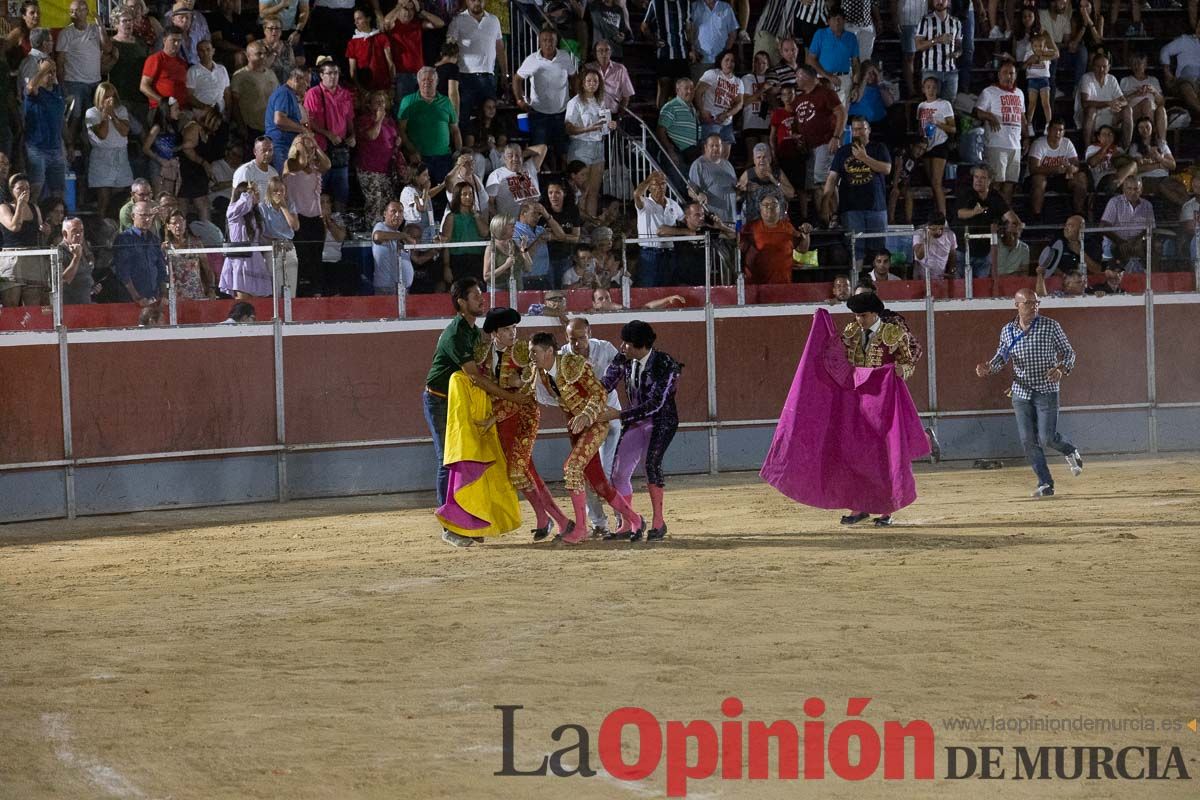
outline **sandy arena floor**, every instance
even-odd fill
[[[1085,475],[1073,481],[1056,458],[1060,496],[1032,501],[1032,475],[1022,464],[985,472],[955,466],[919,467],[920,498],[891,529],[838,527],[837,514],[795,506],[748,474],[675,480],[668,495],[671,536],[662,544],[531,545],[526,531],[462,552],[437,542],[426,496],[377,497],[143,514],[0,527],[0,798],[629,798],[664,797],[665,765],[640,784],[611,778],[493,777],[501,767],[501,704],[524,706],[516,721],[516,767],[527,770],[559,746],[549,734],[558,725],[578,722],[590,731],[593,769],[601,720],[617,707],[636,704],[666,719],[721,721],[720,702],[730,694],[745,702],[744,720],[806,719],[800,707],[810,695],[825,699],[827,731],[845,718],[846,697],[871,697],[867,721],[928,719],[937,736],[936,781],[847,781],[695,781],[688,796],[705,798],[1200,797],[1200,735],[1185,727],[1200,711],[1197,567],[1200,563],[1200,459],[1189,457],[1089,461]],[[947,745],[1179,745],[1191,781],[945,781]],[[943,720],[953,718],[1149,718],[1185,728],[1166,732],[975,733],[947,730]]]

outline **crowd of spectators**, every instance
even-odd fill
[[[0,231],[5,248],[60,245],[64,301],[158,303],[170,282],[184,298],[268,296],[279,285],[295,296],[439,291],[468,274],[503,288],[613,290],[624,283],[652,287],[732,280],[738,268],[750,283],[788,283],[805,270],[860,263],[868,281],[1063,272],[1144,271],[1146,226],[1180,221],[1176,253],[1195,253],[1200,177],[1166,142],[1186,113],[1200,123],[1200,27],[1196,1],[1156,0],[1186,29],[1154,52],[1138,49],[1147,32],[1140,2],[1122,29],[1120,2],[1103,11],[1082,1],[880,0],[740,0],[544,0],[359,0],[182,0],[148,7],[144,0],[72,1],[61,29],[44,27],[36,0],[25,0],[0,31],[5,63],[0,82]],[[635,44],[650,51],[659,96],[649,112],[658,167],[622,187],[607,144],[639,99],[624,59]],[[52,284],[47,260],[0,258],[0,303],[45,304]],[[827,233],[883,234],[900,222],[917,224],[895,255],[877,238],[857,238],[853,248],[829,248]],[[221,242],[270,250],[227,253],[219,262],[170,252]],[[1062,236],[1031,254],[1024,227],[1065,222]],[[516,25],[538,29],[536,49],[511,61]],[[991,42],[993,81],[977,78],[985,39]],[[1118,229],[1099,236],[1067,235],[1097,224]],[[968,234],[989,234],[992,241],[965,251]],[[365,264],[344,244],[362,239]],[[625,237],[654,237],[626,252]]]

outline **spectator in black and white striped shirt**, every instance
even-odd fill
[[[767,72],[767,93],[772,105],[776,104],[782,89],[787,86],[796,87],[796,70],[800,67],[799,56],[799,46],[795,39],[789,37],[779,40],[780,61]]]
[[[793,26],[794,35],[802,48],[807,48],[811,45],[812,39],[818,29],[825,27],[827,20],[826,0],[798,0],[796,8]]]
[[[688,28],[691,23],[689,0],[650,0],[641,27],[642,35],[657,41],[657,59],[656,66],[659,77],[656,105],[661,106],[674,95],[674,85],[677,78],[691,78],[689,51]]]
[[[956,60],[962,45],[962,22],[948,13],[948,0],[932,0],[933,11],[922,19],[918,27],[916,39],[916,50],[922,54],[922,79],[933,76],[939,80],[941,88],[940,97],[952,103],[958,94],[959,74]]]
[[[796,7],[799,0],[768,0],[757,22],[754,38],[754,51],[766,51],[772,61],[779,57],[783,38],[790,36]]]

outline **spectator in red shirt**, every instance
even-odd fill
[[[187,87],[187,65],[180,54],[184,33],[176,26],[168,26],[163,33],[162,50],[152,54],[144,63],[140,88],[142,93],[148,98],[150,108],[155,109],[164,98],[174,97],[182,108],[189,108],[191,95]]]
[[[802,217],[808,218],[809,190],[817,189],[819,193],[840,142],[840,133],[845,127],[847,111],[836,93],[818,80],[815,70],[810,65],[801,65],[796,71],[796,88],[794,98],[789,105],[785,100],[784,109],[791,107],[791,122],[786,122],[786,116],[776,111],[771,120],[772,144],[776,146],[780,128],[787,128],[792,149],[775,153],[778,162],[799,194]]]
[[[389,38],[373,27],[374,20],[370,11],[359,7],[353,14],[355,29],[354,37],[347,43],[345,54],[349,64],[350,77],[362,88],[372,90],[388,90],[392,87],[396,72]]]
[[[760,217],[747,227],[742,236],[746,281],[753,284],[784,284],[792,282],[793,246],[797,233],[789,220],[781,215],[780,203],[777,197],[771,195],[762,198],[759,205]]]
[[[384,17],[381,27],[391,38],[393,59],[396,71],[394,96],[397,103],[404,97],[417,91],[417,74],[425,64],[423,54],[422,31],[445,27],[445,23],[440,17],[428,11],[420,10],[414,0],[402,0]]]
[[[768,142],[773,159],[788,177],[789,181],[793,187],[804,187],[806,182],[804,154],[796,137],[794,109],[795,101],[795,87],[790,84],[779,87],[780,106],[772,111],[770,116]],[[806,216],[807,202],[802,213]]]

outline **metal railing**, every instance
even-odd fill
[[[539,26],[534,25],[526,15],[530,13],[541,15],[541,10],[537,5],[530,3],[519,3],[514,0],[509,1],[509,16],[511,28],[511,35],[507,50],[509,58],[509,74],[514,75],[525,59],[538,49],[538,40]]]
[[[623,119],[627,119],[634,132],[630,133],[618,128],[619,136],[627,141],[629,147],[650,165],[668,176],[668,195],[681,204],[686,203],[685,199],[677,189],[677,186],[687,186],[689,182],[687,177],[676,163],[665,153],[648,123],[633,111],[626,109]],[[654,152],[663,152],[663,158],[655,158]]]

